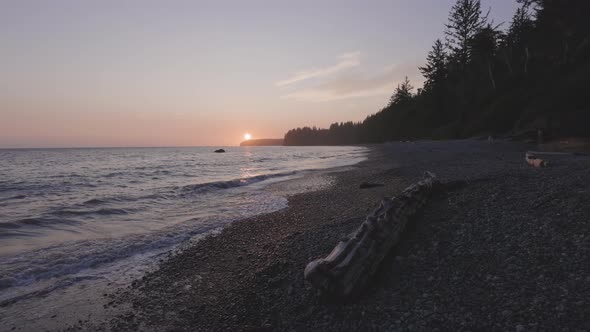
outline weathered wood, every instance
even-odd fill
[[[548,166],[548,162],[542,159],[538,158],[538,156],[537,155],[530,152],[527,152],[525,155],[525,159],[529,165],[536,167],[546,167]]]
[[[434,174],[426,171],[425,178],[405,189],[401,194],[390,199],[384,199],[376,210],[370,215],[366,219],[356,231],[342,240],[338,244],[327,257],[310,262],[305,269],[304,278],[325,294],[335,297],[346,298],[362,288],[370,277],[378,268],[383,259],[397,243],[408,221],[427,201],[433,188],[438,182]]]

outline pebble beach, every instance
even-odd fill
[[[104,295],[107,299],[101,319],[89,318],[70,325],[69,330],[233,331],[276,330],[286,331],[399,330],[504,330],[527,331],[590,330],[590,259],[590,157],[586,155],[557,155],[550,158],[550,168],[534,168],[525,163],[525,152],[535,147],[522,143],[465,140],[461,141],[393,143],[371,146],[368,160],[344,170],[327,171],[320,176],[330,185],[319,186],[314,191],[289,195],[286,209],[233,223],[218,234],[207,237],[162,261],[158,268],[129,285]],[[326,256],[343,236],[355,230],[384,197],[391,197],[422,177],[424,171],[434,172],[444,185],[409,225],[400,242],[385,259],[367,287],[353,299],[341,302],[324,298],[303,278],[304,267],[312,260]],[[283,190],[297,183],[283,182],[268,190]],[[384,185],[360,190],[363,182],[379,183]]]

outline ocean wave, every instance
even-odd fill
[[[57,218],[49,216],[45,216],[41,217],[35,217],[25,218],[17,220],[10,222],[4,222],[0,223],[0,235],[2,235],[4,229],[14,229],[26,226],[52,226],[62,224],[74,225],[75,224],[80,224],[81,222],[77,220],[61,218]]]
[[[106,178],[110,178],[124,176],[128,174],[127,172],[121,171],[116,171],[118,172],[114,172],[106,174],[102,177]]]
[[[151,195],[140,196],[136,196],[130,195],[131,196],[121,195],[115,196],[97,197],[89,199],[72,207],[82,209],[86,208],[95,208],[98,206],[114,204],[122,204],[132,202],[136,202],[140,201],[144,199],[149,199],[158,198],[161,196],[157,194]],[[99,211],[98,214],[109,214],[108,211]],[[125,209],[128,213],[132,210]],[[119,214],[115,210],[113,214]]]
[[[77,273],[88,269],[92,269],[140,254],[152,253],[162,250],[167,250],[196,236],[200,237],[211,231],[218,231],[226,224],[235,220],[251,216],[275,211],[286,206],[286,200],[268,193],[260,192],[250,196],[252,200],[247,202],[236,201],[232,206],[232,213],[213,216],[207,215],[199,217],[187,214],[188,219],[151,232],[127,235],[122,237],[88,239],[54,245],[29,251],[22,252],[16,255],[0,256],[0,290],[13,287],[23,287],[44,280],[56,278],[56,282],[60,282],[61,277],[76,278]],[[20,221],[33,225],[47,225],[51,227],[56,226],[58,222],[66,220],[75,224],[76,220],[66,219],[59,220],[48,218],[29,218]],[[12,223],[6,230],[14,232],[14,223]],[[5,299],[0,292],[0,307]],[[3,231],[0,227],[0,236]]]
[[[105,204],[109,202],[110,201],[106,199],[94,198],[89,200],[88,200],[82,203],[84,205],[98,205]]]
[[[284,208],[288,200],[262,188],[269,182],[281,181],[312,170],[353,164],[361,160],[356,153],[340,154],[343,149],[285,148],[263,150],[250,154],[211,155],[210,149],[162,150],[141,150],[139,154],[120,150],[84,150],[69,158],[67,154],[57,159],[55,166],[37,167],[44,157],[24,152],[20,154],[30,160],[22,167],[14,167],[10,162],[0,159],[1,169],[10,171],[0,182],[0,209],[8,208],[0,219],[0,238],[4,241],[0,257],[0,290],[0,305],[9,298],[22,293],[29,293],[33,296],[42,296],[43,292],[31,293],[34,288],[41,287],[53,291],[45,285],[57,283],[59,287],[68,287],[64,279],[76,280],[81,275],[94,275],[114,264],[137,266],[136,254],[151,255],[152,251],[164,251],[196,235],[224,226],[227,222]],[[247,167],[255,176],[243,176]]]
[[[138,209],[101,208],[103,209],[85,210],[76,210],[66,209],[55,211],[51,213],[40,216],[24,218],[12,221],[0,222],[0,237],[16,234],[12,230],[24,227],[41,227],[58,228],[62,225],[78,225],[83,223],[83,217],[92,216],[111,216],[109,215],[119,216],[128,215],[137,212]]]
[[[5,229],[14,229],[22,227],[16,222],[0,222],[0,235],[2,234],[2,230]]]
[[[51,190],[56,189],[56,185],[52,183],[45,183],[41,184],[37,183],[29,183],[22,181],[17,182],[11,182],[0,185],[0,192],[18,191],[19,192],[29,192],[33,193],[38,192],[43,193]],[[19,195],[14,195],[17,196]]]
[[[181,186],[158,188],[153,190],[156,191],[148,195],[128,196],[94,197],[83,202],[78,207],[82,208],[113,204],[121,204],[129,202],[138,202],[150,200],[153,201],[162,201],[169,200],[188,195],[203,194],[215,191],[236,188],[246,186],[264,181],[270,179],[294,175],[299,172],[289,172],[264,174],[225,181],[217,181],[193,184]],[[131,211],[118,209],[106,210],[75,210],[75,205],[73,210],[62,210],[56,213],[63,216],[72,215],[99,214],[105,215],[108,214],[126,214]],[[277,170],[280,168],[275,168],[272,170]]]
[[[27,198],[27,195],[16,195],[14,196],[13,196],[5,198],[0,198],[0,203],[12,200],[19,200]]]
[[[58,210],[52,214],[62,217],[66,217],[71,216],[75,217],[79,216],[98,215],[102,216],[111,215],[125,215],[130,214],[137,211],[137,209],[131,209],[109,208],[101,208],[103,209],[87,210],[74,210],[68,209]]]
[[[68,174],[60,174],[49,176],[47,177],[50,178],[60,179],[63,178],[85,178],[86,176],[78,174],[72,173]]]
[[[64,283],[63,277],[74,280],[80,277],[75,274],[88,269],[94,269],[100,266],[131,257],[138,254],[166,249],[176,245],[197,235],[203,235],[208,232],[219,228],[219,222],[202,224],[198,228],[193,225],[179,225],[161,233],[138,234],[122,238],[88,240],[53,246],[20,254],[12,257],[0,257],[0,267],[2,271],[0,275],[0,290],[15,287],[24,287],[43,280],[55,279],[55,283],[45,290],[51,291],[55,290],[56,286]],[[0,306],[8,304],[30,296],[1,296],[7,294],[0,294],[0,302]],[[33,291],[28,295],[35,295],[39,290]]]
[[[246,186],[273,178],[289,176],[297,174],[297,172],[293,171],[292,172],[288,172],[269,174],[257,175],[257,176],[242,178],[226,181],[219,181],[199,184],[187,185],[179,188],[182,193],[197,194],[218,190],[228,189]]]

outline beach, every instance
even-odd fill
[[[54,1],[7,1],[0,11],[3,86],[0,104],[0,331],[590,331],[590,82],[590,0],[317,1]]]
[[[318,189],[329,185],[328,179],[319,175],[326,169],[342,168],[365,160],[368,149],[361,147],[235,147],[225,147],[226,153],[218,154],[208,147],[162,148],[28,149],[0,150],[0,233],[0,330],[58,330],[89,315],[95,318],[103,313],[103,305],[109,302],[103,295],[118,287],[123,287],[157,267],[166,256],[199,239],[217,232],[231,222],[280,210],[287,206],[287,195]],[[268,190],[272,184],[294,179],[304,180],[291,183],[285,190]]]
[[[524,160],[525,151],[535,147],[523,143],[466,141],[457,141],[389,143],[370,147],[369,159],[347,169],[324,173],[320,176],[331,184],[310,192],[297,193],[288,197],[288,208],[236,222],[219,233],[205,238],[162,261],[158,268],[127,286],[104,294],[104,313],[70,324],[70,330],[184,330],[188,331],[237,330],[480,330],[589,330],[590,255],[590,157],[586,155],[560,155],[550,157],[550,168],[532,168]],[[410,224],[399,243],[386,258],[366,289],[355,298],[345,302],[323,299],[303,278],[303,270],[311,260],[326,256],[343,236],[355,230],[383,197],[391,197],[421,178],[424,171],[434,172],[444,185]],[[281,182],[268,190],[284,190],[297,183]],[[381,187],[359,189],[362,182],[383,183]]]

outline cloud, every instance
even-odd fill
[[[282,96],[281,98],[299,101],[314,102],[322,102],[353,98],[377,96],[387,96],[393,93],[396,86],[407,76],[408,76],[415,87],[420,87],[424,81],[418,70],[418,64],[404,64],[402,65],[391,65],[384,68],[381,72],[371,76],[360,73],[356,75],[341,76],[322,83],[314,87],[293,92]]]
[[[342,71],[346,69],[352,68],[360,65],[360,52],[352,52],[343,54],[338,57],[339,61],[337,64],[328,67],[320,68],[316,68],[298,72],[294,74],[294,75],[287,79],[276,82],[275,85],[281,87],[287,86],[296,83],[313,78],[323,77],[335,74]]]

